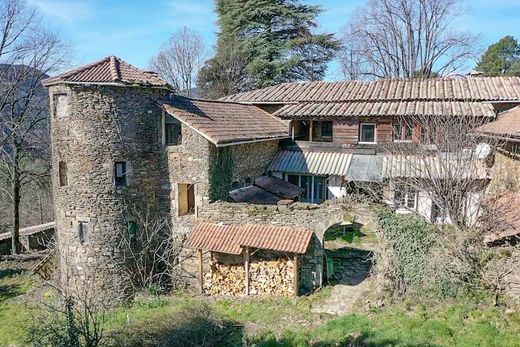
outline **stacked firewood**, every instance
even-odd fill
[[[293,281],[294,277],[293,268],[293,262],[286,259],[278,259],[276,260],[270,260],[266,261],[252,262],[250,266],[250,295],[262,295],[285,296],[293,296]]]
[[[283,259],[277,259],[275,260],[252,260],[250,264],[250,295],[273,296],[292,296],[294,275],[293,271],[294,265],[291,260]],[[245,295],[245,269],[243,264],[230,265],[213,262],[210,267],[210,271],[205,274],[204,281],[204,288],[206,293],[212,295],[239,296]]]
[[[206,294],[215,295],[236,296],[245,295],[245,269],[243,265],[231,265],[214,262],[210,264],[210,271],[205,274],[204,283],[204,289]]]

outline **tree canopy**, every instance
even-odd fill
[[[225,79],[219,76],[223,74],[229,76],[227,68],[222,66],[223,56],[228,55],[231,47],[243,63],[243,68],[239,68],[240,73],[231,84],[235,90],[227,88],[226,92],[236,92],[254,88],[260,88],[284,82],[302,80],[318,80],[324,77],[327,65],[333,58],[340,45],[333,35],[316,33],[317,26],[316,17],[323,11],[319,6],[307,5],[300,0],[217,0],[216,11],[219,17],[218,23],[220,27],[215,56],[206,62],[198,83],[211,89],[212,84]],[[230,70],[237,71],[237,61],[230,61]]]
[[[478,63],[476,68],[486,76],[520,76],[520,47],[517,40],[512,36],[509,35],[504,37],[497,42],[489,46]]]

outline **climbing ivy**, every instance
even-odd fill
[[[213,164],[211,175],[210,197],[212,201],[226,200],[232,185],[233,172],[234,162],[231,147],[223,147],[221,148],[217,148],[216,159]]]

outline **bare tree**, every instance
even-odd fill
[[[176,90],[190,97],[194,85],[197,80],[197,76],[205,58],[205,49],[202,37],[200,35],[186,27],[183,27],[172,35],[166,43],[162,46],[157,55],[150,62],[150,68],[156,71],[169,83],[176,88]]]
[[[158,291],[162,291],[167,288],[171,288],[175,281],[178,268],[175,263],[182,249],[184,238],[173,234],[170,217],[156,212],[150,209],[143,210],[131,204],[121,213],[128,230],[121,230],[118,236],[120,253],[118,262],[132,282],[134,289],[144,289]]]
[[[461,230],[475,228],[478,224],[481,231],[493,225],[492,218],[487,220],[488,226],[482,225],[483,220],[478,218],[482,213],[485,201],[484,192],[489,180],[489,174],[494,150],[498,145],[497,141],[489,139],[486,144],[474,133],[477,127],[488,121],[484,118],[467,116],[440,117],[421,115],[410,117],[398,117],[394,123],[393,138],[384,139],[380,146],[388,153],[385,174],[389,178],[394,194],[394,203],[407,207],[409,199],[427,198],[431,202],[432,220],[446,222]]]
[[[0,174],[7,183],[7,187],[2,186],[12,202],[12,254],[22,251],[19,239],[20,219],[20,202],[24,187],[49,175],[48,117],[47,96],[40,82],[51,72],[61,67],[66,61],[69,50],[57,37],[43,26],[35,10],[29,7],[22,0],[7,0],[0,3],[0,153]]]
[[[344,30],[343,37],[344,51],[338,56],[346,78],[401,78],[430,77],[448,74],[463,68],[476,55],[475,46],[479,38],[471,33],[458,31],[452,28],[453,20],[463,14],[459,7],[459,0],[369,0],[367,5],[355,11],[351,20]]]
[[[219,53],[207,61],[200,71],[197,82],[197,86],[200,92],[205,98],[214,99],[240,92],[251,90],[254,86],[254,79],[248,70],[248,57],[235,46],[229,43],[224,43],[218,47]]]

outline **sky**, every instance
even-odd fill
[[[186,26],[202,35],[210,56],[215,42],[218,29],[213,0],[28,0],[28,3],[38,9],[44,22],[74,48],[71,66],[82,65],[110,55],[115,55],[140,68],[147,68],[150,58],[155,55],[161,46],[174,31]],[[469,31],[482,35],[482,49],[506,35],[513,35],[520,40],[520,26],[518,18],[520,11],[520,0],[464,0],[463,5],[467,14],[455,20],[454,25],[461,30]],[[365,4],[367,0],[310,0],[306,3],[320,5],[324,10],[318,19],[322,31],[335,33],[339,33],[348,21],[353,10]],[[341,78],[336,64],[331,64],[326,79],[332,80]]]

